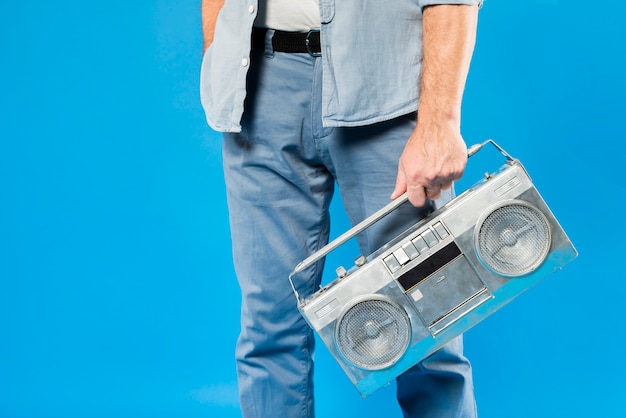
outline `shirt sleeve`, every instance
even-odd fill
[[[422,9],[427,6],[436,5],[446,4],[459,5],[476,5],[482,8],[483,0],[418,0],[418,3]]]

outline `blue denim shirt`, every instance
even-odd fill
[[[483,0],[395,0],[391,3],[383,0],[367,2],[367,9],[360,1],[320,0],[321,32],[323,76],[322,104],[324,126],[359,126],[391,119],[417,110],[422,57],[422,10],[425,6],[437,4],[458,4],[481,5]],[[246,89],[246,77],[250,62],[250,40],[252,27],[257,11],[257,0],[226,0],[217,20],[214,39],[203,58],[200,83],[202,103],[210,126],[218,132],[240,132]]]

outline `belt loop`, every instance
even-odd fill
[[[275,31],[274,29],[268,29],[265,34],[264,53],[265,57],[270,58],[274,57],[274,51],[272,41]]]
[[[310,29],[306,36],[305,43],[307,51],[311,56],[316,57],[321,57],[321,39],[320,42],[320,52],[313,52],[311,49],[311,42],[310,38],[313,33],[315,33],[320,34],[320,30],[314,29]]]

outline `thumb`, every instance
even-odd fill
[[[401,171],[398,171],[398,173],[396,179],[395,187],[390,197],[392,201],[393,200],[394,200],[400,196],[405,192],[407,191],[407,182],[405,177]]]

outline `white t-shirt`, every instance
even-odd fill
[[[319,4],[318,0],[258,0],[258,13],[254,25],[258,27],[262,27],[286,31],[298,31],[305,32],[312,29],[320,29],[320,23]]]

